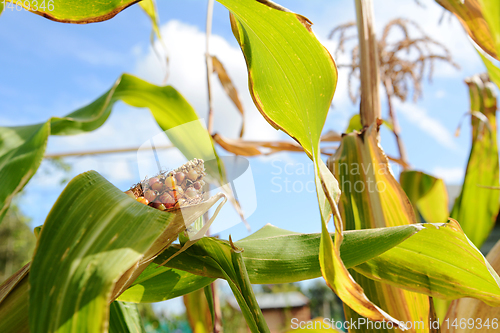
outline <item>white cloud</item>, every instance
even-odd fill
[[[195,27],[176,20],[172,20],[162,26],[161,31],[170,54],[170,74],[167,83],[175,87],[191,104],[201,118],[206,118],[208,108],[205,57],[205,33]],[[247,73],[245,61],[241,51],[238,47],[231,46],[225,39],[217,35],[212,35],[210,39],[210,52],[221,61],[237,89],[245,111],[246,129],[245,139],[252,140],[275,140],[287,137],[282,133],[278,132],[268,124],[255,107],[248,90]],[[241,117],[238,111],[224,91],[218,80],[217,75],[212,76],[214,115],[214,127],[215,131],[225,136],[234,138],[238,136],[241,124]],[[163,67],[156,55],[151,48],[146,55],[139,59],[135,72],[140,77],[157,84],[161,84],[164,76]]]
[[[457,149],[457,145],[451,132],[435,118],[433,118],[427,114],[426,110],[414,104],[408,103],[401,103],[396,101],[395,105],[398,111],[400,112],[412,123],[430,136],[434,138],[438,143],[447,148],[453,149]]]
[[[441,89],[439,90],[437,90],[434,95],[436,97],[434,98],[440,99],[444,98],[446,95],[446,94],[445,90]]]
[[[447,168],[445,167],[435,167],[433,170],[432,174],[439,178],[441,178],[448,184],[460,184],[463,180],[465,172],[464,168],[456,167]]]

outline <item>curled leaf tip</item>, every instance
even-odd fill
[[[445,224],[445,226],[450,228],[456,231],[463,233],[463,231],[461,227],[459,222],[456,220],[450,217],[447,224]]]
[[[297,13],[297,18],[302,25],[311,33],[312,33],[312,29],[311,27],[313,24],[309,19],[301,15],[298,15]]]
[[[237,253],[240,253],[244,251],[244,249],[239,247],[234,244],[232,240],[231,235],[229,235],[229,242],[233,251]]]

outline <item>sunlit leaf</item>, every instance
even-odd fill
[[[118,300],[130,302],[143,303],[158,302],[178,297],[202,288],[212,283],[215,279],[192,274],[185,271],[169,268],[161,267],[157,265],[149,265],[127,290],[118,297]]]
[[[270,225],[267,225],[253,234],[235,243],[239,247],[244,249],[242,254],[251,283],[265,284],[286,283],[316,278],[321,276],[318,253],[320,234],[301,234],[281,229]],[[223,274],[216,268],[211,266],[198,255],[201,244],[197,245],[167,262],[166,266],[157,266],[177,252],[181,246],[173,245],[160,255],[118,299],[133,302],[155,302],[172,298],[208,285],[215,278],[224,278]],[[418,226],[407,226],[395,228],[352,231],[345,232],[345,239],[341,246],[342,259],[347,267],[352,267],[373,258],[396,245],[419,230]],[[212,240],[216,242],[224,242],[219,240]]]
[[[28,278],[29,264],[27,264],[0,285],[0,332],[9,333],[29,333],[28,310],[28,299],[29,287]]]
[[[342,192],[339,206],[346,230],[353,230],[410,225],[416,223],[415,214],[411,204],[403,190],[392,174],[387,158],[378,143],[378,126],[374,124],[362,132],[356,132],[344,135],[340,146],[336,153],[329,161],[330,168],[338,180]],[[429,300],[427,296],[415,293],[364,278],[358,273],[352,272],[353,276],[360,284],[369,298],[380,307],[402,322],[428,321],[429,307]],[[348,306],[344,306],[347,319],[358,320],[361,316]],[[351,331],[362,332],[365,329],[354,329]]]
[[[90,0],[56,0],[34,1],[27,1],[5,0],[16,6],[22,7],[48,19],[60,22],[69,23],[89,23],[105,21],[110,19],[126,8],[136,3],[138,0],[103,0],[98,2]]]
[[[494,82],[499,89],[500,89],[500,68],[495,65],[488,57],[483,54],[481,50],[478,50],[478,52],[485,65],[488,72],[490,78],[492,82]]]
[[[92,131],[100,127],[107,119],[110,114],[115,103],[120,100],[132,106],[149,108],[158,124],[167,134],[170,140],[184,155],[189,160],[195,158],[211,160],[216,156],[213,145],[206,131],[198,119],[196,112],[180,93],[170,86],[161,87],[148,83],[133,76],[125,74],[118,79],[110,90],[91,103],[64,117],[52,117],[45,123],[34,125],[18,127],[0,127],[0,182],[2,186],[0,190],[0,219],[5,213],[14,195],[19,192],[35,173],[41,163],[49,135],[72,135]],[[215,179],[221,179],[221,174],[215,163],[210,163],[207,168],[207,172]],[[189,122],[191,126],[179,126]],[[230,200],[235,204],[235,200],[231,196]]]
[[[327,50],[317,40],[311,30],[311,22],[304,17],[291,12],[268,1],[260,2],[254,1],[218,0],[231,11],[231,24],[235,37],[240,45],[246,60],[249,78],[249,88],[255,104],[265,119],[274,127],[282,130],[300,143],[315,164],[315,181],[320,209],[323,236],[320,246],[320,259],[323,275],[327,283],[343,301],[349,304],[359,312],[374,320],[388,319],[396,323],[395,320],[375,307],[364,295],[362,290],[351,277],[341,260],[340,253],[343,227],[340,219],[335,219],[336,235],[334,243],[329,235],[327,226],[332,214],[337,215],[336,201],[339,194],[338,183],[320,158],[320,137],[337,83],[337,70],[334,62]]]
[[[445,224],[422,224],[425,228],[396,247],[369,261],[355,267],[355,270],[370,278],[435,297],[446,299],[455,299],[461,297],[474,297],[494,306],[500,306],[500,278],[480,252],[470,241],[462,231],[458,222],[452,220]]]
[[[15,194],[19,192],[33,176],[40,165],[45,149],[50,131],[50,123],[48,122],[43,124],[18,127],[6,127],[0,128],[0,180],[2,184],[0,191],[0,222],[5,215],[10,204]]]
[[[498,18],[500,14],[500,7],[498,1],[494,0],[437,0],[435,1],[451,12],[456,15],[471,38],[487,53],[498,60],[500,60],[500,27]]]
[[[151,46],[155,52],[161,62],[165,61],[166,73],[164,81],[165,83],[167,79],[169,72],[169,60],[168,51],[165,43],[162,37],[159,26],[159,21],[156,4],[156,0],[143,0],[139,2],[139,5],[150,19],[152,24],[152,31],[150,39],[151,41]],[[165,53],[165,56],[158,53],[155,47],[155,36],[156,36]],[[164,56],[164,59],[161,58]]]
[[[250,282],[242,255],[241,250],[229,241],[229,242],[217,240],[208,237],[204,237],[191,247],[167,263],[169,264],[183,257],[187,253],[193,253],[202,258],[203,262],[210,266],[212,271],[216,271],[218,275],[223,277],[228,283],[237,301],[249,327],[252,332],[269,332],[266,322],[258,305]]]
[[[478,299],[468,298],[462,298],[456,300],[451,303],[450,309],[445,319],[448,321],[443,321],[442,330],[443,333],[454,332],[458,333],[479,332],[491,333],[498,332],[499,326],[498,321],[500,317],[500,307],[488,305]],[[498,272],[500,271],[500,240],[493,248],[487,256],[486,258],[493,268]],[[467,325],[460,325],[461,319],[465,319]],[[473,325],[470,325],[469,317],[474,320]],[[456,319],[458,325],[452,326]]]
[[[117,301],[111,302],[110,309],[109,332],[112,333],[144,333],[145,331],[142,325],[140,314],[136,304],[132,303],[128,303]]]
[[[476,111],[485,116],[483,121],[478,117],[471,117],[472,133],[472,147],[461,192],[452,209],[451,216],[460,222],[462,228],[471,241],[479,248],[485,241],[494,225],[500,206],[500,192],[489,187],[499,187],[499,164],[497,140],[496,112],[497,106],[495,93],[491,83],[484,83],[477,75],[465,81],[469,87],[471,102],[471,111]]]
[[[177,238],[178,234],[184,230],[212,205],[210,201],[171,212],[162,212],[137,202],[112,185],[95,172],[87,172],[76,177],[67,186],[52,209],[43,226],[35,252],[29,276],[30,288],[30,303],[38,306],[30,306],[30,332],[68,332],[72,331],[99,332],[104,331],[109,317],[108,306],[122,287],[127,287],[129,278],[133,280],[134,273],[150,261]]]
[[[422,222],[436,223],[439,222],[446,222],[449,216],[448,203],[448,194],[443,180],[434,177],[418,171],[403,171],[400,176],[400,180],[401,186],[405,191],[409,198],[413,206],[416,216],[417,221]],[[420,217],[421,215],[424,221],[422,221]]]
[[[403,288],[433,296],[454,299],[462,297],[473,297],[495,304],[500,303],[500,288],[497,284],[498,278],[480,252],[469,242],[457,223],[453,221],[442,224],[415,224],[395,227],[345,231],[341,249],[342,259],[348,268],[353,268],[367,277]],[[322,234],[302,234],[280,229],[269,225],[250,236],[235,243],[244,250],[242,254],[250,282],[256,284],[270,284],[296,282],[321,276],[317,250]],[[140,302],[142,296],[147,302],[163,300],[162,294],[167,295],[171,292],[169,286],[162,290],[162,284],[167,283],[172,274],[171,269],[189,272],[194,275],[189,279],[201,281],[205,278],[225,278],[221,272],[210,260],[206,260],[205,244],[200,242],[167,263],[167,267],[158,267],[164,260],[179,250],[179,245],[173,245],[157,257],[146,272],[157,270],[158,274],[141,276],[142,281],[136,285],[144,292],[136,298],[128,297],[127,301]],[[225,244],[222,240],[204,237],[204,242]]]
[[[349,122],[348,127],[345,132],[346,133],[350,133],[354,131],[361,131],[363,127],[361,123],[361,119],[359,114],[356,114],[352,116]]]
[[[212,322],[211,315],[208,303],[203,289],[199,289],[195,291],[187,294],[183,296],[183,301],[186,308],[186,314],[188,318],[189,323],[193,333],[208,333],[212,332]]]

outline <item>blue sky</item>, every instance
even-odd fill
[[[160,85],[164,76],[164,68],[151,48],[149,40],[152,25],[138,6],[132,6],[109,21],[87,25],[70,25],[53,22],[24,11],[7,11],[0,17],[0,41],[3,46],[0,58],[3,70],[0,79],[0,124],[17,125],[44,121],[51,116],[62,116],[90,102],[106,91],[122,73],[126,72]],[[453,17],[447,17],[441,25],[437,23],[443,10],[432,1],[424,1],[421,7],[412,2],[387,1],[382,4],[376,2],[375,15],[377,28],[380,32],[384,24],[395,17],[409,18],[417,22],[428,34],[448,47],[461,67],[458,71],[445,64],[437,64],[432,84],[424,81],[423,98],[416,103],[397,103],[396,108],[410,162],[415,168],[444,178],[449,183],[461,183],[470,147],[469,128],[465,120],[461,137],[455,138],[453,133],[461,117],[468,109],[468,93],[463,80],[466,76],[483,71],[483,66],[461,27]],[[301,154],[280,153],[275,155],[250,159],[257,196],[257,209],[248,219],[253,232],[267,223],[302,232],[318,232],[320,227],[315,194],[310,184],[313,178],[309,160]],[[160,1],[158,5],[162,31],[170,58],[170,76],[168,81],[188,99],[203,119],[207,111],[204,54],[206,3],[201,1]],[[139,146],[160,130],[146,109],[134,109],[119,102],[106,124],[92,133],[70,137],[50,137],[47,152],[51,153]],[[210,51],[222,61],[238,89],[246,111],[247,139],[263,140],[287,139],[286,135],[275,130],[264,121],[253,105],[247,89],[247,78],[243,58],[230,29],[227,10],[216,2]],[[332,53],[337,45],[326,39],[333,26],[355,19],[353,1],[319,1],[309,2],[288,0],[281,4],[312,19],[314,32]],[[120,188],[126,189],[140,178],[135,153],[65,159],[72,167],[69,177],[90,169],[97,170]],[[25,200],[30,208],[25,213],[33,218],[33,225],[40,225],[63,188],[60,182],[64,174],[45,161],[40,170],[25,190]],[[342,132],[358,107],[350,102],[347,92],[347,70],[340,70],[338,88],[324,129]],[[228,137],[236,137],[242,119],[214,77],[215,130]],[[397,156],[394,138],[387,130],[382,129],[382,146],[389,155]],[[236,240],[249,234],[241,223],[222,233],[223,238],[231,233]],[[238,221],[237,216],[229,205],[223,209],[220,221]],[[347,57],[336,58],[338,63],[347,63]],[[385,113],[385,98],[382,106]]]

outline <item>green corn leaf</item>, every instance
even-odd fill
[[[213,331],[213,318],[210,311],[210,307],[206,297],[203,289],[199,289],[183,296],[183,301],[186,308],[186,313],[191,328],[193,332],[198,333],[209,333]]]
[[[36,172],[42,160],[50,131],[50,123],[48,122],[43,124],[17,127],[0,127],[0,178],[2,185],[0,192],[0,223],[4,216],[13,198],[26,184]]]
[[[436,297],[451,299],[463,297],[473,297],[491,304],[500,304],[500,287],[496,284],[499,278],[482,255],[467,238],[456,221],[439,224],[416,224],[393,227],[346,231],[341,248],[342,259],[348,268],[353,268],[367,277],[403,288]],[[272,284],[293,282],[321,277],[317,249],[320,242],[321,234],[303,234],[295,233],[268,225],[254,234],[234,244],[244,249],[242,253],[250,282],[254,284]],[[161,285],[169,279],[171,269],[185,271],[197,276],[199,280],[207,277],[214,278],[226,278],[211,260],[206,260],[205,243],[227,246],[225,241],[212,238],[204,238],[202,243],[196,244],[167,263],[167,267],[157,267],[167,258],[179,250],[179,245],[172,245],[156,258],[148,269],[156,269],[161,272],[153,276],[146,276],[137,285],[142,285],[143,295],[149,295],[149,301],[160,301],[162,292]],[[127,290],[120,299],[139,303],[141,298],[126,297]],[[154,292],[148,291],[154,286]],[[154,293],[160,294],[154,299]],[[165,293],[171,292],[166,288]],[[287,250],[292,248],[298,251]]]
[[[448,203],[448,194],[443,180],[434,177],[418,171],[403,171],[400,176],[400,181],[401,185],[411,202],[415,211],[417,221],[422,222],[436,223],[441,222],[446,222],[449,216]],[[419,217],[421,216],[424,221]]]
[[[153,29],[152,40],[154,39],[154,35],[155,33],[158,38],[158,39],[162,41],[162,43],[163,43],[160,31],[159,26],[158,14],[156,8],[156,1],[154,0],[144,0],[140,2],[139,1],[139,5],[144,11],[147,14],[151,21]]]
[[[207,264],[212,271],[216,271],[218,276],[222,276],[228,283],[231,288],[251,332],[269,332],[267,325],[255,298],[242,255],[241,250],[230,241],[230,242],[213,239],[208,237],[204,237],[195,244],[168,262],[167,264],[176,261],[181,260],[185,253],[194,253],[201,258],[202,262]]]
[[[454,14],[459,20],[467,32],[477,45],[490,55],[500,61],[500,22],[498,18],[500,17],[500,3],[495,0],[436,0],[436,2]]]
[[[355,230],[410,225],[416,223],[414,211],[411,204],[403,190],[392,174],[387,158],[378,143],[378,128],[375,124],[360,133],[351,133],[343,136],[340,147],[335,155],[329,161],[329,165],[339,182],[342,193],[340,199],[340,211],[345,224],[346,230]],[[355,271],[351,271],[352,275],[360,284],[369,298],[379,307],[402,322],[428,321],[429,307],[429,300],[427,296],[398,288],[382,283],[368,279]],[[357,321],[360,317],[357,311],[345,304],[344,309],[347,319]],[[364,328],[353,329],[356,332],[364,332]],[[383,332],[393,330],[385,328]]]
[[[500,60],[500,3],[496,0],[435,0],[441,5],[448,10],[455,14],[469,35],[474,41],[478,47],[478,51],[487,69],[491,79],[500,88],[500,69],[492,63],[485,54],[487,54],[497,60]]]
[[[0,285],[0,332],[11,333],[29,333],[28,310],[28,296],[29,290],[28,275],[30,264],[27,264],[12,276]]]
[[[477,50],[480,56],[484,63],[490,78],[492,82],[493,82],[497,85],[496,86],[500,88],[500,68],[494,65],[493,62],[484,55],[481,50]]]
[[[107,326],[109,316],[108,307],[110,302],[138,276],[151,260],[176,239],[181,232],[214,204],[215,197],[198,205],[185,207],[183,211],[163,212],[137,202],[126,195],[95,172],[87,172],[76,177],[67,186],[55,204],[46,220],[39,237],[29,275],[30,291],[29,299],[31,304],[37,305],[29,308],[30,332],[103,332]]]
[[[55,0],[33,1],[24,2],[13,0],[6,0],[6,2],[11,2],[13,5],[20,6],[27,10],[51,20],[66,23],[79,23],[79,24],[105,21],[110,19],[126,8],[138,2],[137,0],[105,0],[97,2],[90,0]]]
[[[354,131],[361,131],[363,127],[361,123],[361,118],[359,114],[356,114],[352,116],[349,122],[348,127],[345,132],[346,133],[350,133]]]
[[[392,249],[373,259],[355,267],[354,269],[366,276],[386,283],[432,296],[449,300],[464,297],[473,297],[493,306],[500,306],[500,279],[495,271],[477,248],[469,240],[455,220],[451,220],[445,224],[423,224],[424,229]]]
[[[376,307],[367,299],[362,290],[352,278],[342,262],[340,255],[343,227],[340,219],[335,219],[335,228],[337,235],[333,242],[329,235],[327,225],[333,213],[338,216],[336,204],[339,194],[338,183],[320,158],[320,137],[335,89],[337,81],[337,68],[330,54],[319,42],[312,32],[309,20],[269,1],[255,1],[217,0],[229,9],[232,29],[246,59],[249,78],[249,88],[255,104],[265,119],[276,129],[280,129],[299,142],[315,165],[315,181],[321,217],[322,231],[322,241],[320,245],[320,259],[323,275],[327,283],[343,301],[349,304],[359,312],[374,320],[395,320]]]
[[[137,305],[133,303],[128,303],[117,301],[113,301],[110,306],[110,310],[109,333],[145,333]]]
[[[118,297],[119,300],[130,302],[145,303],[158,302],[178,297],[205,287],[211,284],[216,279],[207,277],[196,275],[180,270],[172,268],[168,268],[154,264],[150,264],[139,277],[135,280],[133,284]]]
[[[453,332],[458,333],[480,332],[491,333],[498,332],[499,325],[498,321],[500,317],[500,307],[496,306],[491,306],[484,303],[477,299],[469,298],[462,298],[452,301],[450,309],[443,321],[442,328],[443,333]],[[500,241],[498,241],[488,254],[486,258],[497,272],[500,271]],[[473,325],[471,325],[470,317],[474,320]],[[457,325],[453,325],[454,322],[459,324]],[[467,324],[460,324],[464,322]]]
[[[459,221],[463,230],[472,242],[479,248],[487,238],[495,223],[496,217],[500,208],[500,192],[487,187],[499,187],[499,164],[497,140],[496,112],[497,106],[496,97],[491,83],[484,83],[477,75],[465,81],[469,87],[471,103],[471,112],[479,112],[479,117],[471,116],[472,132],[472,147],[461,192],[454,205],[450,216]]]
[[[257,232],[235,243],[235,245],[244,249],[242,254],[250,281],[254,284],[270,284],[294,282],[321,277],[318,252],[321,234],[301,234],[278,228],[268,224]],[[200,256],[195,244],[192,250],[188,250],[170,261],[164,266],[158,266],[180,249],[178,245],[171,246],[158,257],[118,299],[131,302],[156,302],[176,297],[209,284],[216,278],[225,278],[217,268],[210,265]],[[373,258],[395,246],[419,230],[418,226],[406,226],[392,228],[352,231],[346,231],[345,239],[341,246],[342,259],[347,267],[352,267]],[[223,242],[218,240],[212,239],[216,242]]]
[[[471,297],[496,305],[500,305],[500,289],[497,284],[498,276],[477,249],[469,242],[457,223],[453,221],[447,224],[418,224],[395,227],[347,231],[341,249],[342,258],[348,268],[352,268],[368,277],[403,288],[447,299],[454,299],[462,297]],[[254,234],[236,243],[243,248],[243,257],[248,274],[251,283],[269,284],[291,282],[321,277],[317,251],[320,241],[321,234],[299,234],[268,225]],[[212,260],[207,260],[206,243],[222,243],[215,246],[227,247],[227,243],[217,239],[204,238],[202,243],[195,244],[190,248],[167,263],[168,267],[157,267],[180,248],[174,244],[157,257],[143,273],[132,287],[123,293],[118,299],[133,302],[153,302],[175,297],[179,295],[172,295],[171,287],[162,288],[163,285],[187,280],[194,284],[201,281],[195,288],[201,288],[209,283],[215,278],[226,278]],[[9,316],[9,311],[5,311],[4,303],[0,303],[0,323]],[[173,282],[171,270],[175,270],[182,278]],[[27,289],[24,295],[18,296],[23,302],[27,302]],[[301,251],[286,251],[292,247]]]
[[[120,100],[135,107],[146,107],[150,109],[158,124],[167,134],[174,145],[181,150],[188,160],[195,158],[210,160],[216,156],[211,140],[203,126],[199,123],[197,114],[184,97],[171,86],[160,87],[146,82],[130,75],[124,74],[118,79],[110,90],[88,105],[64,117],[53,117],[44,123],[35,125],[18,127],[0,127],[0,182],[2,186],[0,190],[0,220],[4,216],[13,196],[21,190],[35,173],[41,163],[49,135],[72,135],[92,131],[100,127],[107,119],[110,114],[115,103]],[[214,166],[206,170],[216,178],[221,172]],[[178,126],[190,122],[190,126]]]

